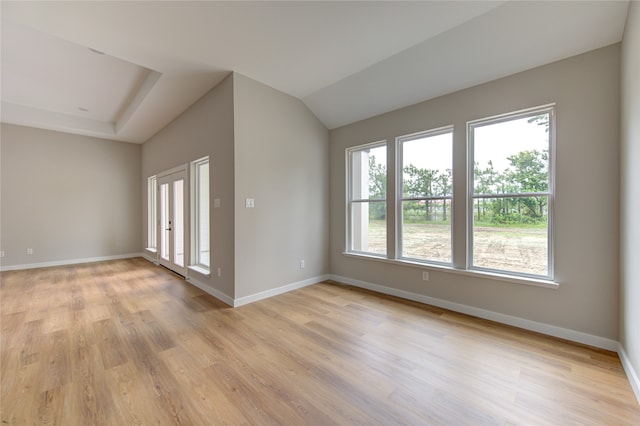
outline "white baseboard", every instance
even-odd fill
[[[187,277],[186,281],[210,295],[228,305],[233,308],[234,304],[234,300],[233,298],[218,290],[207,285],[196,279],[192,277]]]
[[[622,344],[620,344],[618,349],[618,353],[623,367],[628,378],[633,391],[639,403],[640,403],[640,377],[634,368]]]
[[[234,307],[234,299],[222,292],[200,281],[193,277],[187,276],[184,280],[191,284],[217,299],[230,306],[230,307]],[[142,257],[146,260],[156,265],[159,265],[157,259],[153,257],[146,253],[142,253]]]
[[[324,275],[316,277],[278,287],[273,289],[243,297],[234,300],[233,306],[237,307],[261,300],[281,294],[315,284],[326,280],[331,277],[328,275]]]
[[[140,255],[146,260],[154,264],[158,265],[158,262],[156,258],[151,256],[146,252],[142,252]]]
[[[266,291],[239,298],[235,299],[211,287],[192,277],[188,277],[186,280],[190,283],[223,302],[232,307],[237,307],[265,299],[297,289],[312,285],[324,281],[328,279],[328,276],[320,276],[289,284]]]
[[[613,351],[618,351],[618,342],[613,340],[551,325],[499,313],[432,297],[362,281],[336,275],[330,275],[329,278],[337,282],[341,282],[347,284],[381,293],[419,302],[485,319],[568,340],[588,345]]]
[[[129,254],[95,257],[91,258],[73,259],[27,264],[0,266],[0,271],[5,271],[20,270],[41,268],[50,267],[70,265],[76,264],[97,262],[104,261],[115,260],[138,257],[145,257],[143,253],[129,253]]]
[[[261,300],[311,285],[330,279],[328,275],[318,276],[265,291],[236,299],[204,283],[193,277],[188,276],[184,279],[193,285],[226,304],[232,307],[237,307]],[[157,264],[157,260],[144,253],[140,255],[151,263]]]

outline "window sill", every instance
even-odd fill
[[[156,248],[152,248],[148,247],[144,249],[147,251],[153,253],[157,253],[157,252]]]
[[[207,277],[210,277],[210,270],[206,268],[200,266],[194,265],[190,265],[192,266],[188,266],[188,269],[192,271],[196,272]]]
[[[451,266],[430,264],[402,259],[390,259],[373,255],[347,252],[343,252],[343,256],[365,260],[369,260],[396,265],[413,267],[441,272],[445,272],[479,278],[489,279],[519,284],[552,289],[559,289],[559,283],[554,281],[534,278],[513,276],[509,275],[483,271],[458,269]]]

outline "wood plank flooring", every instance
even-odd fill
[[[534,425],[640,425],[640,410],[616,354],[563,341],[439,309],[333,283],[322,283],[238,308],[230,308],[168,272],[140,258],[62,267],[1,273],[1,424],[76,425],[160,425],[183,424],[210,425],[354,425],[476,425],[511,424]]]

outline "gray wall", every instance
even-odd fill
[[[619,224],[619,101],[620,45],[614,45],[392,112],[331,131],[330,138],[331,247],[330,254],[332,274],[397,289],[614,340],[618,340]],[[557,106],[557,196],[555,217],[556,229],[556,278],[560,285],[559,289],[549,289],[448,272],[434,269],[428,282],[421,281],[421,270],[403,265],[349,257],[342,254],[345,248],[345,148],[361,144],[385,139],[393,143],[397,136],[454,124],[455,206],[462,206],[454,211],[455,230],[465,227],[466,180],[464,176],[467,121],[537,106],[554,102]],[[458,258],[465,255],[465,237],[459,232],[454,235],[455,252]],[[393,165],[394,153],[391,148],[387,164]]]
[[[210,159],[210,206],[211,276],[207,277],[192,271],[188,273],[204,284],[230,297],[234,296],[233,252],[234,242],[233,228],[234,218],[234,207],[233,98],[233,79],[231,73],[226,79],[214,88],[167,126],[142,145],[142,178],[137,184],[142,187],[143,213],[142,245],[146,248],[147,234],[147,178],[161,172],[190,162],[208,155]],[[216,197],[221,200],[220,208],[213,209],[213,201]],[[221,268],[221,276],[217,277],[217,268]]]
[[[640,3],[631,1],[623,41],[622,56],[621,173],[621,300],[620,342],[637,375],[640,374],[640,209]],[[640,388],[636,387],[637,394],[640,399]]]
[[[301,101],[234,72],[235,144],[235,192],[236,196],[235,253],[236,297],[242,297],[320,276],[329,272],[328,255],[328,153],[328,131]],[[245,208],[245,198],[255,198],[255,208]],[[305,260],[305,269],[299,267],[299,260]]]
[[[211,208],[216,197],[221,200],[221,208],[211,209],[211,278],[189,271],[190,276],[231,298],[236,299],[328,274],[328,131],[301,101],[241,75],[233,73],[179,117],[143,145],[142,156],[143,225],[142,244],[147,242],[146,211],[147,177],[207,155],[211,157]],[[255,199],[255,208],[245,209],[245,198]],[[305,259],[305,268],[300,270],[299,261]],[[221,277],[217,277],[217,268],[221,268]]]
[[[1,260],[3,268],[20,265],[59,262],[134,254],[141,252],[140,237],[141,230],[140,213],[140,170],[141,148],[137,145],[2,123],[1,170],[2,205],[1,210],[1,248],[6,254]],[[33,255],[26,255],[26,248],[33,248]]]

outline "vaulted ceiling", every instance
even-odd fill
[[[234,70],[302,100],[328,128],[333,128],[621,41],[629,1],[442,1],[408,2],[397,1],[315,2],[198,2],[178,1],[156,2],[20,2],[2,1],[1,90],[1,120],[5,122],[137,143],[146,141]]]

